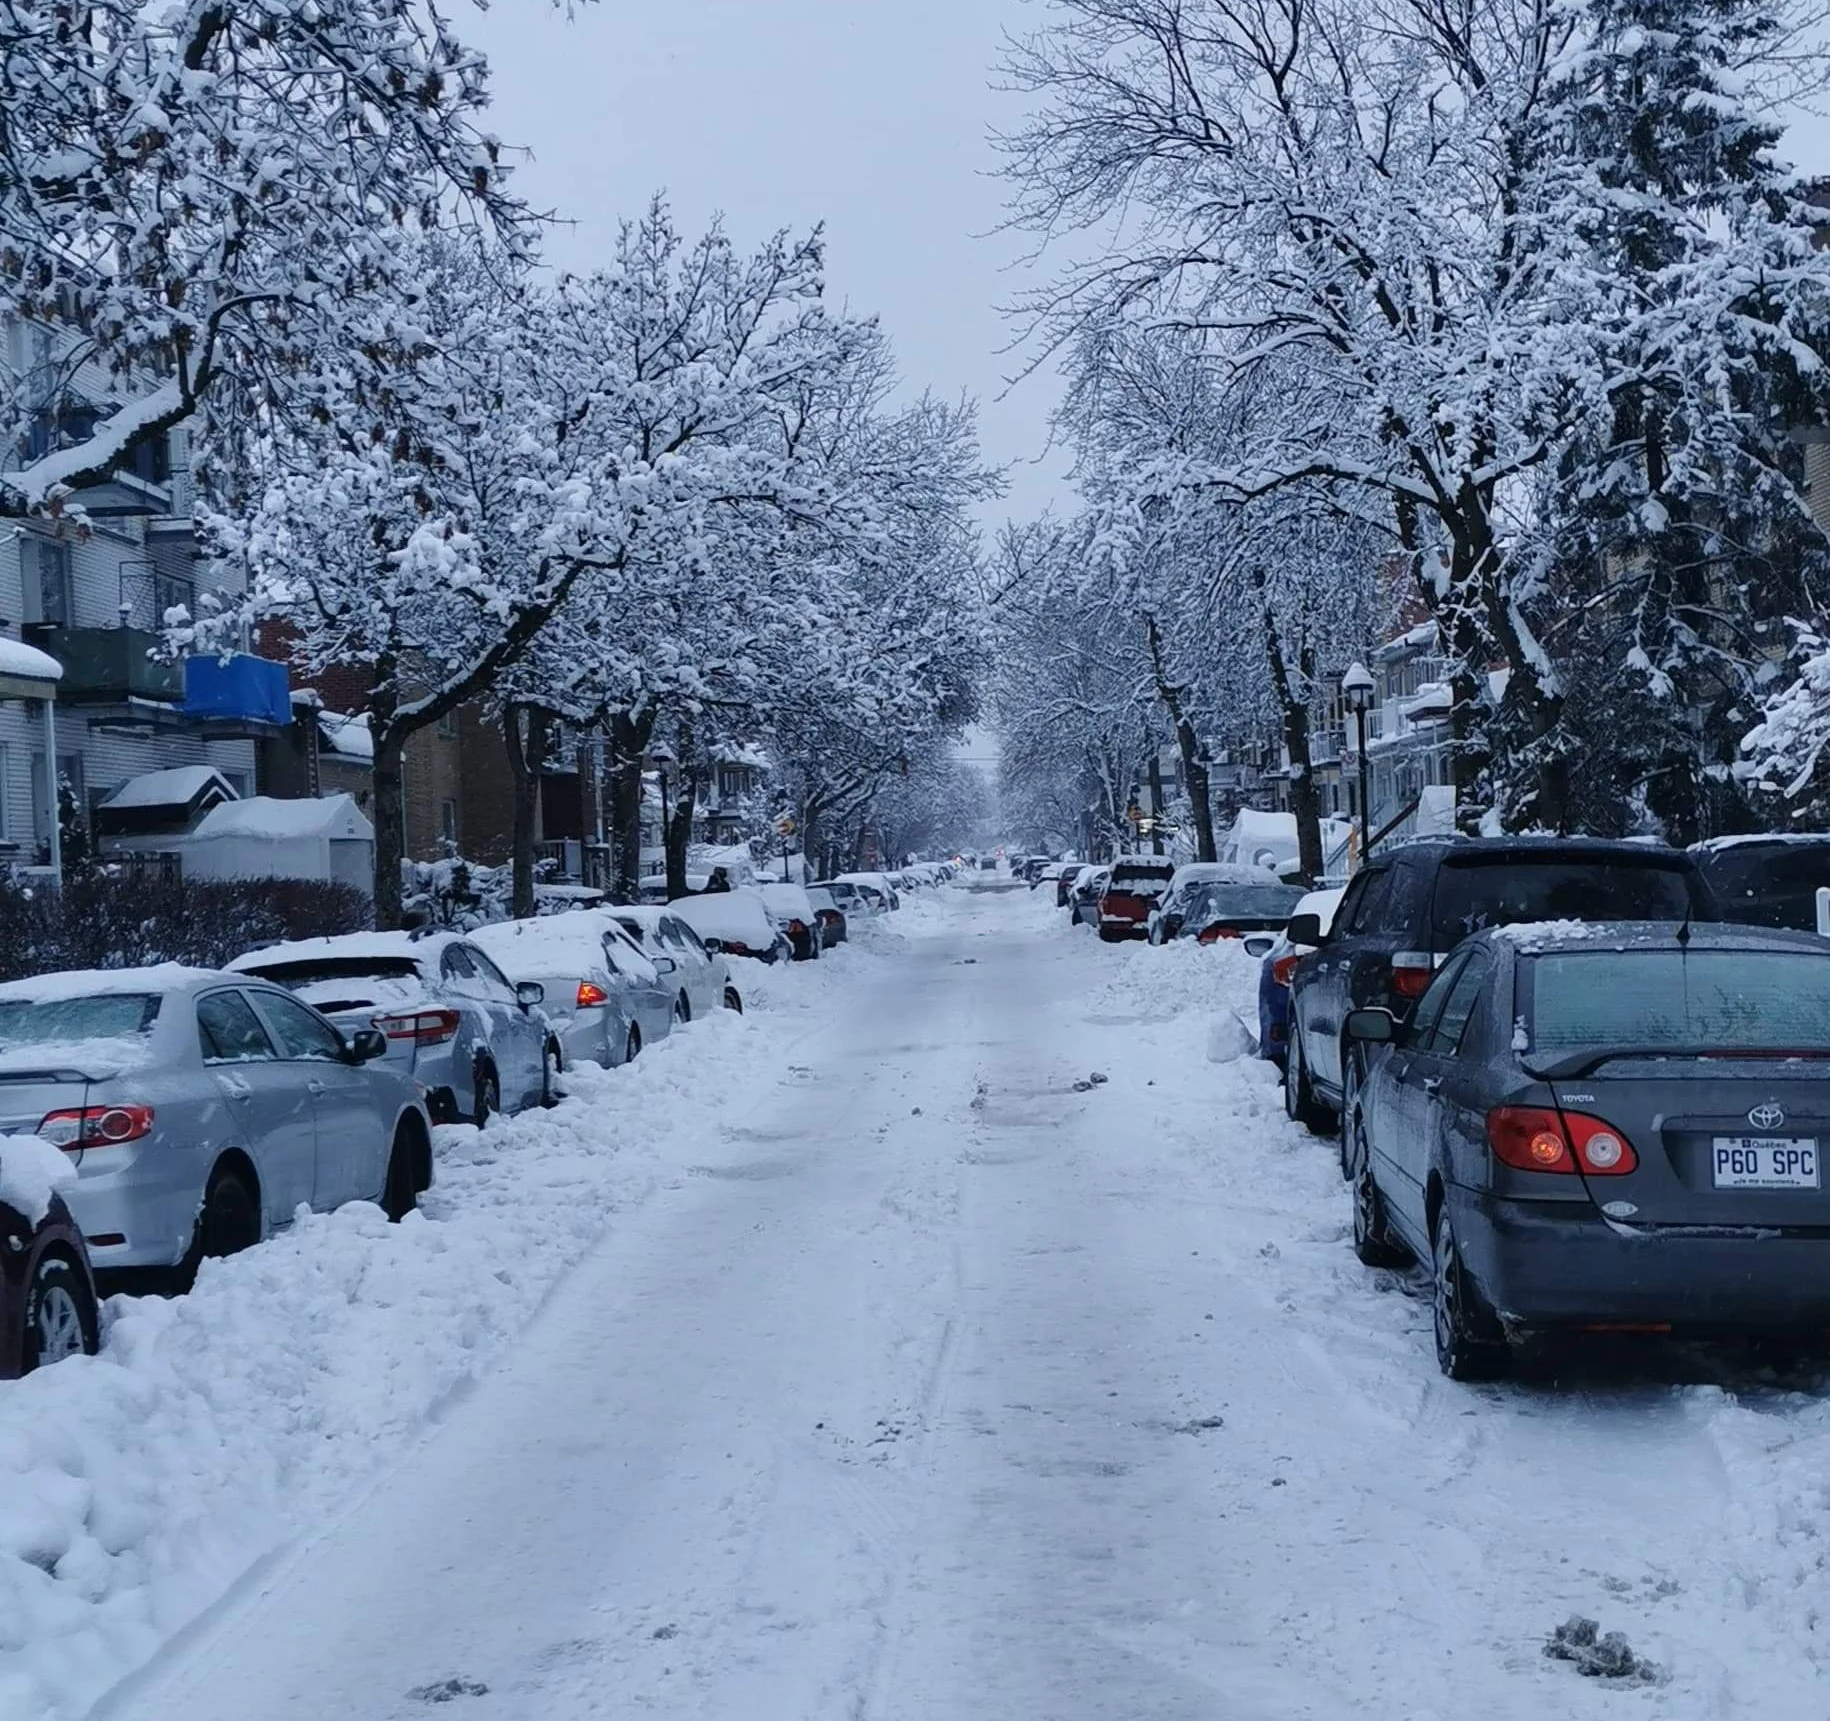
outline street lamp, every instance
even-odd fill
[[[1343,702],[1355,718],[1357,732],[1360,832],[1360,858],[1362,866],[1369,856],[1371,843],[1369,793],[1369,764],[1367,750],[1367,717],[1375,689],[1374,678],[1364,664],[1356,661],[1344,673],[1341,684]]]

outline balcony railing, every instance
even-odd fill
[[[79,628],[39,625],[22,630],[31,643],[55,657],[65,668],[58,695],[65,704],[139,699],[176,704],[185,698],[183,666],[151,655],[162,643],[159,635],[135,628]]]

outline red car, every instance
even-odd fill
[[[1169,886],[1176,864],[1167,858],[1132,856],[1115,862],[1099,904],[1099,937],[1106,942],[1147,937],[1150,912]]]
[[[15,1206],[0,1201],[0,1379],[13,1379],[38,1367],[79,1353],[94,1354],[99,1344],[98,1304],[84,1240],[60,1198],[52,1197],[45,1215],[36,1225]]]

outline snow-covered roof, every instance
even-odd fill
[[[404,959],[419,963],[436,960],[446,946],[464,935],[443,932],[417,937],[404,932],[370,932],[308,939],[277,944],[238,956],[227,965],[232,972],[256,972],[287,963],[375,958],[397,961]]]
[[[1414,721],[1422,718],[1445,717],[1452,712],[1454,700],[1453,692],[1447,683],[1436,682],[1422,685],[1413,697],[1400,702],[1399,711],[1406,718]]]
[[[702,937],[713,937],[757,951],[768,950],[774,943],[777,935],[774,923],[760,894],[753,890],[735,890],[679,899],[667,904],[670,910],[684,920]]]
[[[1176,867],[1171,880],[1172,889],[1203,882],[1212,882],[1234,884],[1262,884],[1266,882],[1266,868],[1245,863],[1227,862],[1189,862]]]
[[[0,675],[38,681],[57,682],[63,678],[63,667],[55,658],[33,646],[10,638],[0,637]]]
[[[602,942],[606,927],[605,911],[584,910],[537,918],[484,925],[469,937],[492,958],[512,982],[538,981],[550,978],[580,979],[608,972]]]
[[[320,710],[317,721],[323,741],[337,757],[353,762],[372,764],[374,757],[374,742],[368,713],[343,714]]]
[[[269,797],[254,797],[217,806],[205,815],[187,841],[236,838],[278,841],[308,837],[372,841],[373,827],[348,794],[318,798],[284,799]]]
[[[795,883],[769,883],[758,886],[759,892],[772,913],[811,924],[814,917],[813,907],[804,888]]]
[[[756,747],[749,744],[721,748],[713,754],[717,764],[765,770],[770,769],[770,760]]]
[[[225,800],[235,800],[235,789],[210,765],[189,765],[158,770],[129,778],[106,797],[101,805],[113,810],[186,806],[213,785],[219,786]]]
[[[215,971],[171,963],[136,968],[60,971],[0,984],[0,1001],[53,1002],[100,996],[160,993],[186,987],[216,977]]]
[[[1692,845],[1693,851],[1720,852],[1742,847],[1792,844],[1805,845],[1820,845],[1830,841],[1830,833],[1787,831],[1779,832],[1749,833],[1711,838]]]

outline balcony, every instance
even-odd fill
[[[180,665],[151,656],[162,644],[159,634],[132,628],[74,628],[39,625],[22,629],[29,642],[56,658],[65,667],[59,698],[65,704],[115,703],[134,699],[176,705],[184,698],[184,676]]]
[[[248,654],[236,654],[224,660],[213,655],[192,656],[183,660],[183,716],[218,732],[228,729],[249,736],[287,727],[292,721],[288,674],[285,665]]]

